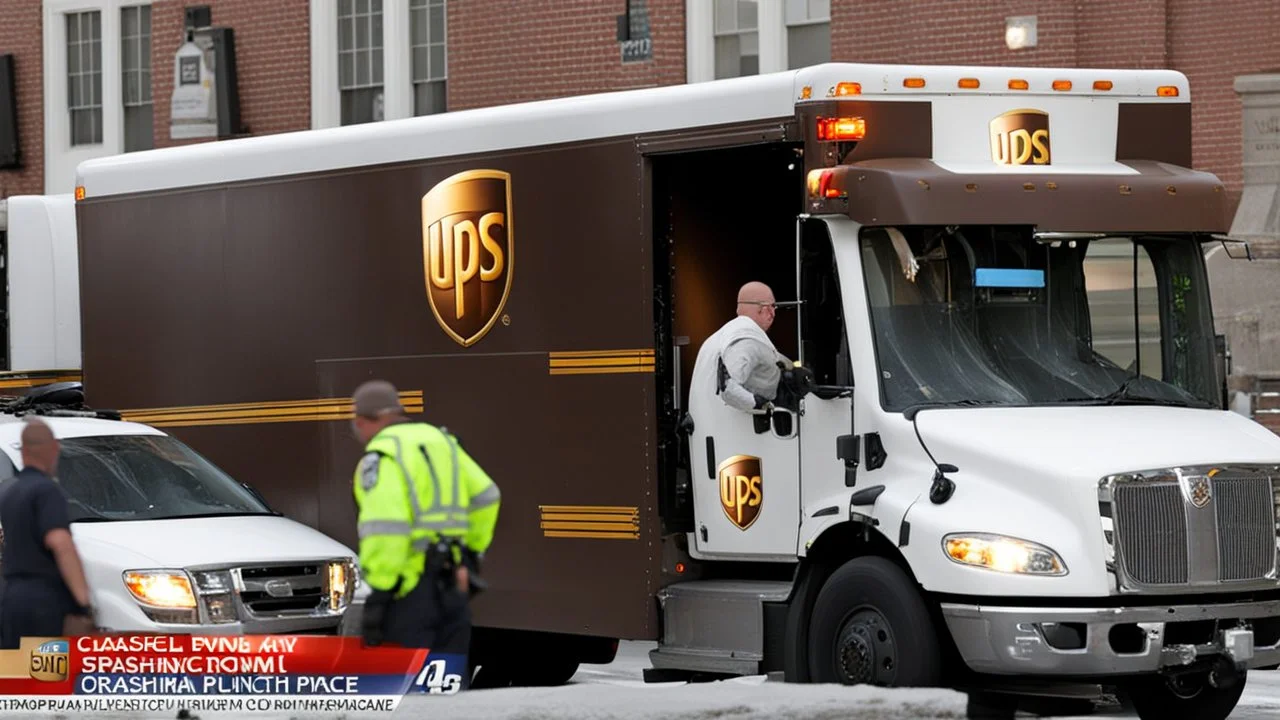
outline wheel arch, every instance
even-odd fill
[[[811,682],[808,660],[809,629],[815,600],[829,576],[842,565],[855,558],[872,556],[887,559],[901,569],[915,587],[928,607],[939,635],[939,640],[948,660],[959,660],[959,655],[950,636],[938,603],[922,588],[908,561],[896,545],[877,528],[848,520],[829,527],[813,540],[807,552],[798,565],[791,595],[788,600],[783,666],[786,682]]]

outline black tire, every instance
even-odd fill
[[[1231,687],[1221,688],[1215,687],[1209,683],[1207,674],[1189,676],[1176,687],[1162,676],[1152,676],[1133,681],[1125,690],[1140,720],[1165,720],[1171,718],[1194,718],[1198,720],[1226,720],[1236,707],[1245,688],[1247,676],[1242,675]]]
[[[894,687],[936,687],[942,684],[943,654],[930,613],[914,582],[892,561],[878,557],[863,557],[848,561],[830,576],[816,598],[809,629],[808,652],[811,681],[817,683],[870,684]]]

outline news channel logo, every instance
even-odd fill
[[[31,677],[36,680],[48,682],[59,682],[64,681],[68,678],[70,661],[69,642],[64,639],[57,639],[44,642],[31,651],[29,672]]]

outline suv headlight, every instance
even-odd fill
[[[330,561],[327,565],[327,588],[328,606],[331,611],[340,611],[345,609],[350,603],[359,581],[357,564],[352,557],[340,560]]]
[[[1051,549],[1036,543],[1016,538],[984,533],[954,533],[946,536],[943,541],[944,552],[953,562],[1000,572],[1049,576],[1064,576],[1069,572],[1060,556]]]
[[[123,580],[126,587],[145,613],[154,621],[164,623],[194,624],[198,622],[198,606],[190,579],[184,570],[149,569],[145,570],[131,570],[123,572]]]

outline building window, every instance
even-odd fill
[[[759,74],[759,50],[758,9],[756,0],[715,0],[714,17],[715,79]]]
[[[447,37],[445,0],[410,0],[411,43],[412,53],[413,111],[415,116],[438,113],[446,111],[447,59]]]
[[[382,0],[338,0],[339,62],[339,86],[341,94],[341,125],[347,125],[383,120],[383,25]]]
[[[154,148],[151,73],[151,9],[149,5],[122,7],[121,14],[121,47],[122,93],[124,109],[124,152]]]
[[[99,144],[103,142],[101,49],[101,13],[97,11],[66,14],[67,32],[68,98],[72,146]]]
[[[795,69],[829,62],[831,57],[830,0],[786,0],[785,13],[787,40],[787,69]]]

